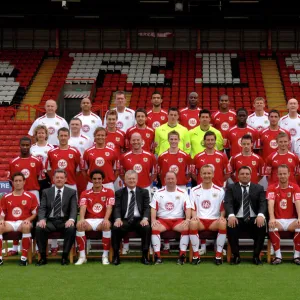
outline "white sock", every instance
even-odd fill
[[[18,251],[18,245],[13,245],[13,251],[19,252]]]
[[[187,234],[181,234],[180,243],[180,250],[182,251],[186,251],[189,244],[189,235],[187,230]]]
[[[85,258],[86,257],[85,250],[83,250],[79,251],[80,256],[79,254],[80,258]]]
[[[169,250],[170,248],[170,243],[164,243],[164,250]]]
[[[129,248],[129,243],[123,243],[123,249],[128,250]]]
[[[103,254],[102,257],[108,257],[109,250],[103,250]]]
[[[276,257],[281,259],[282,257],[281,250],[279,249],[275,251],[275,255]]]
[[[160,248],[161,244],[160,234],[152,234],[151,238],[152,244],[154,251],[155,252],[160,252]]]
[[[197,252],[199,249],[199,235],[197,234],[191,234],[189,235],[193,250],[193,252]]]
[[[58,248],[58,240],[56,239],[52,239],[51,242],[51,248]]]
[[[295,250],[294,253],[294,258],[299,258],[300,256],[300,251]]]
[[[221,234],[219,233],[217,237],[216,244],[217,242],[217,252],[223,253],[222,252],[226,239],[226,234],[221,233]]]

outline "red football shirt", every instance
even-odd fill
[[[262,158],[265,160],[271,153],[274,153],[274,151],[277,151],[278,147],[276,139],[278,134],[281,132],[288,134],[290,140],[290,133],[285,130],[281,128],[280,128],[277,130],[272,130],[269,128],[267,128],[259,132],[260,136],[260,141]]]
[[[182,109],[179,112],[179,123],[183,126],[190,130],[200,125],[199,114],[201,108],[197,107],[197,108],[193,110],[187,107]]]
[[[266,195],[266,199],[275,201],[274,206],[274,214],[276,219],[292,219],[297,218],[297,213],[296,208],[294,202],[296,201],[300,201],[300,189],[298,185],[290,182],[288,187],[284,189],[280,188],[279,184],[270,185],[267,190]]]
[[[88,169],[88,175],[92,171],[96,169],[102,170],[105,174],[105,179],[104,177],[103,183],[107,183],[114,182],[116,178],[115,177],[114,170],[118,169],[118,154],[112,149],[107,146],[103,148],[96,148],[96,146],[93,146],[85,151],[83,157],[85,167],[83,168]]]
[[[58,147],[53,149],[48,152],[48,157],[46,163],[46,169],[49,170],[55,171],[57,169],[63,169],[66,171],[67,175],[67,179],[66,183],[72,185],[76,184],[76,171],[79,170],[81,161],[81,155],[78,149],[70,146],[69,145],[68,149],[61,149]]]
[[[120,162],[120,175],[124,175],[127,170],[135,170],[138,174],[138,181],[137,186],[144,188],[150,186],[152,182],[151,179],[151,175],[156,173],[157,165],[155,156],[151,153],[143,150],[142,153],[135,154],[131,151],[123,155],[122,156]]]
[[[186,185],[188,182],[186,175],[190,172],[191,168],[191,159],[190,155],[189,155],[184,152],[180,150],[175,154],[171,153],[168,151],[163,152],[158,158],[158,172],[160,175],[161,182],[164,187],[165,185],[165,176],[167,172],[172,171],[176,173],[177,177],[177,185]]]
[[[121,154],[123,149],[125,148],[125,134],[124,132],[120,130],[115,130],[117,131],[113,132],[106,131],[107,134],[106,139],[106,146],[116,151],[119,158]]]
[[[1,200],[1,215],[5,221],[12,221],[25,220],[35,214],[37,214],[38,206],[38,201],[35,195],[29,192],[25,191],[19,196],[13,195],[13,193],[6,194]]]
[[[258,131],[255,129],[247,125],[248,126],[244,128],[240,128],[236,126],[229,130],[226,137],[228,139],[228,143],[230,150],[230,156],[234,156],[238,154],[242,151],[241,143],[241,139],[245,134],[249,134],[252,136],[253,140],[253,147],[254,149],[258,149],[260,148],[259,135]]]
[[[26,180],[25,184],[24,189],[28,191],[33,190],[39,190],[40,188],[38,181],[38,178],[42,176],[43,170],[44,169],[43,164],[37,157],[31,156],[27,158],[24,158],[18,157],[12,160],[9,164],[9,179],[11,179],[13,174],[17,172],[21,172],[24,175]]]
[[[225,153],[216,150],[215,149],[214,154],[207,154],[206,151],[199,153],[194,157],[195,173],[197,176],[197,184],[199,184],[203,181],[200,175],[200,170],[203,165],[207,165],[208,164],[213,165],[215,169],[214,174],[213,183],[219,187],[223,187],[224,185],[224,175],[226,174],[230,174],[232,170],[227,157]]]
[[[241,153],[240,153],[235,156],[230,158],[230,163],[232,170],[232,172],[235,172],[235,178],[236,178],[235,182],[238,182],[238,171],[242,166],[246,166],[250,167],[252,171],[251,176],[251,182],[256,183],[256,185],[259,181],[259,176],[263,176],[264,174],[264,162],[262,158],[259,155],[252,153],[248,156],[246,156]]]
[[[228,131],[236,125],[236,113],[232,110],[227,111],[229,112],[224,113],[217,111],[213,113],[211,118],[212,126],[219,130],[224,138],[226,139],[226,138]],[[225,147],[227,144],[228,143],[225,143]]]
[[[104,186],[100,192],[94,192],[93,189],[87,190],[82,192],[79,203],[79,206],[86,206],[86,210],[85,217],[86,219],[90,218],[95,219],[100,218],[104,218],[106,213],[106,209],[108,205],[113,206],[115,203],[115,199],[114,192],[110,189],[104,188]]]
[[[137,128],[137,126],[132,126],[134,127],[129,128],[126,133],[126,148],[128,149],[132,149],[131,144],[130,146],[130,141],[132,134],[137,133],[138,133],[141,135],[142,139],[142,149],[148,152],[152,152],[153,148],[154,138],[155,134],[154,129],[151,128],[147,126],[147,127],[143,129]]]
[[[158,127],[168,122],[168,112],[164,110],[162,108],[160,112],[154,112],[151,110],[150,109],[147,113],[147,119],[146,123],[147,125],[155,130]]]
[[[265,162],[266,163],[265,174],[265,175],[270,176],[268,180],[269,184],[274,184],[278,182],[277,170],[279,165],[285,164],[289,166],[290,172],[289,181],[292,183],[297,183],[295,177],[296,174],[298,174],[299,168],[299,159],[295,154],[291,152],[287,152],[286,154],[279,154],[278,152],[274,152],[268,156]]]

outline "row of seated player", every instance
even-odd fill
[[[278,231],[286,231],[295,232],[294,243],[294,263],[300,266],[299,227],[300,206],[299,187],[288,182],[289,169],[287,165],[279,166],[278,171],[279,184],[269,187],[266,196],[261,186],[251,182],[251,168],[245,165],[239,169],[239,183],[229,186],[225,192],[222,188],[213,184],[214,170],[213,166],[206,164],[201,169],[202,183],[191,190],[190,197],[185,190],[177,186],[177,177],[174,171],[168,171],[165,176],[165,187],[155,193],[150,201],[148,191],[137,187],[138,173],[132,170],[128,171],[125,176],[125,180],[127,187],[116,192],[116,199],[113,191],[102,185],[105,176],[103,171],[97,170],[90,173],[92,182],[90,190],[83,192],[78,202],[80,206],[80,219],[76,226],[76,240],[79,247],[80,257],[75,265],[81,265],[87,261],[85,252],[86,242],[85,231],[102,231],[102,239],[104,249],[101,262],[105,265],[109,264],[108,256],[112,234],[113,260],[114,265],[120,265],[119,247],[122,236],[129,231],[138,231],[142,237],[142,263],[149,266],[148,253],[150,242],[150,236],[155,254],[155,264],[162,264],[160,249],[161,245],[160,238],[161,231],[172,230],[181,233],[180,242],[180,251],[177,264],[184,265],[186,258],[186,251],[190,241],[192,246],[192,264],[197,265],[201,262],[199,252],[199,231],[207,230],[218,232],[215,259],[217,266],[222,264],[222,252],[226,239],[226,231],[233,255],[231,259],[231,264],[240,264],[241,260],[239,250],[239,230],[246,229],[254,240],[253,261],[254,265],[262,265],[260,254],[263,248],[266,232],[268,213],[270,217],[268,225],[270,239],[274,247],[275,257],[272,261],[272,265],[279,265],[282,261]],[[35,194],[25,191],[25,176],[19,172],[12,174],[12,183],[15,191],[6,195],[1,199],[0,240],[0,266],[3,265],[2,250],[3,233],[14,231],[22,232],[22,254],[19,266],[26,266],[28,251],[31,246],[31,223],[38,215],[38,221],[36,229],[36,237],[41,257],[36,265],[39,266],[47,264],[47,257],[45,251],[48,233],[54,231],[64,231],[64,249],[61,265],[69,264],[67,258],[75,239],[75,227],[77,199],[75,190],[64,186],[67,178],[65,171],[60,169],[55,172],[53,178],[54,187],[44,192],[40,206]],[[51,223],[59,221],[67,224],[60,230],[54,226],[49,230]],[[19,195],[22,195],[22,211],[19,207]],[[65,207],[61,207],[62,197],[65,197]],[[66,216],[67,221],[61,217],[61,210]],[[52,211],[53,217],[45,218]],[[135,204],[139,209],[135,214]],[[47,235],[45,229],[46,223],[48,226]],[[54,201],[53,208],[49,204]],[[100,205],[101,209],[94,209]],[[18,208],[19,214],[15,215]],[[61,194],[63,188],[65,194]],[[110,218],[113,225],[109,222]]]

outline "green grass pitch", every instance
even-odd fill
[[[104,267],[98,260],[89,260],[86,265],[78,266],[71,265],[67,266],[61,266],[58,261],[49,261],[48,265],[36,268],[33,264],[26,267],[19,267],[16,261],[5,261],[4,265],[0,267],[0,300],[11,299],[15,300],[24,299],[85,299],[130,300],[134,299],[181,300],[208,300],[225,299],[252,300],[256,299],[267,300],[289,299],[295,300],[300,298],[300,267],[286,261],[277,267],[266,264],[259,266],[252,265],[249,261],[243,261],[240,265],[232,266],[226,263],[216,267],[210,259],[205,259],[199,266],[193,266],[187,263],[183,266],[176,265],[176,260],[164,260],[163,265],[155,266],[144,266],[136,260],[122,260],[119,266],[110,265]]]

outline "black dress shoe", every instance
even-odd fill
[[[259,257],[253,257],[253,264],[258,265],[263,265],[263,264]]]
[[[26,260],[20,260],[18,265],[21,266],[27,266],[28,265],[28,261]]]
[[[113,264],[115,265],[119,265],[120,264],[120,260],[119,256],[115,256],[113,259]]]
[[[215,264],[218,266],[222,264],[223,264],[222,258],[215,258]]]
[[[240,256],[233,256],[233,258],[231,258],[231,262],[230,260],[231,265],[236,265],[240,264],[241,261]]]
[[[148,258],[143,256],[141,259],[141,263],[145,265],[150,265],[150,260],[149,262]]]
[[[35,265],[35,266],[39,266],[46,265],[47,264],[47,260],[45,259],[42,259],[38,260],[38,261]]]
[[[70,261],[68,259],[64,258],[62,258],[61,261],[61,265],[69,265]]]

